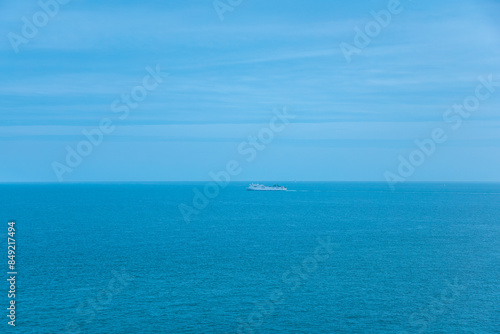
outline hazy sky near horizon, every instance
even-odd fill
[[[0,182],[36,181],[55,182],[54,162],[66,164],[68,146],[76,150],[78,144],[86,139],[82,132],[95,130],[103,119],[109,119],[115,128],[75,167],[63,175],[65,181],[187,181],[209,180],[209,172],[224,170],[231,159],[240,162],[241,172],[231,180],[294,180],[385,181],[384,173],[398,171],[399,156],[408,157],[417,149],[415,140],[429,138],[434,129],[442,128],[448,138],[408,177],[407,181],[500,181],[500,84],[457,129],[443,119],[449,108],[476,94],[480,76],[500,83],[500,1],[487,0],[443,1],[401,1],[400,13],[392,15],[390,23],[369,39],[369,43],[347,61],[339,45],[346,42],[354,46],[355,30],[374,20],[370,13],[388,9],[388,1],[343,1],[243,0],[220,18],[211,0],[195,1],[69,1],[32,37],[26,37],[16,53],[12,46],[12,33],[23,36],[24,17],[31,21],[41,9],[37,1],[1,2],[0,51],[0,158]],[[275,114],[284,108],[295,117],[249,162],[237,149],[251,137],[268,128]],[[122,119],[116,109],[125,93],[130,95],[148,73],[147,67],[162,69],[161,82]]]

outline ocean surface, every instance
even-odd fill
[[[287,192],[246,192],[247,183],[232,183],[223,189],[209,189],[210,200],[201,198],[193,208],[195,193],[204,191],[205,183],[91,184],[46,184],[0,185],[0,230],[4,277],[7,278],[7,221],[16,219],[16,329],[7,324],[8,282],[2,284],[1,333],[500,333],[500,184],[458,183],[404,183],[393,192],[383,183],[289,183]],[[188,223],[178,209],[191,206]]]

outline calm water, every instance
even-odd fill
[[[186,224],[178,208],[179,203],[192,203],[194,188],[203,189],[203,184],[178,184],[0,185],[1,243],[6,244],[7,220],[17,220],[17,333],[368,333],[500,333],[500,184],[406,184],[392,193],[384,183],[287,183],[291,192],[247,192],[243,183],[232,183]],[[2,332],[14,332],[7,324],[7,282],[2,285]],[[7,271],[5,253],[4,276]]]

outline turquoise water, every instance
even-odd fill
[[[146,184],[0,185],[0,211],[2,244],[6,244],[7,220],[16,219],[17,265],[17,333],[433,333],[500,333],[500,184],[404,184],[394,193],[383,183],[288,183],[289,192],[246,192],[247,183],[232,183],[186,224],[178,208],[180,203],[191,204],[194,195],[193,188],[203,190],[203,183]],[[2,304],[4,308],[2,332],[15,332],[7,324],[8,286],[5,282]]]

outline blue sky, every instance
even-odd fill
[[[244,0],[220,19],[211,1],[72,1],[61,6],[55,16],[15,52],[8,37],[10,32],[22,36],[23,16],[30,20],[41,8],[37,1],[30,1],[1,3],[0,50],[0,158],[0,182],[42,181],[58,182],[52,163],[65,163],[67,146],[74,147],[85,138],[81,131],[96,129],[103,118],[109,118],[116,128],[72,171],[64,174],[64,181],[197,181],[209,179],[209,172],[223,170],[229,160],[241,161],[242,171],[231,180],[292,180],[385,181],[384,173],[398,170],[399,156],[406,157],[416,149],[414,140],[428,138],[433,129],[443,126],[449,138],[406,180],[411,181],[500,181],[500,87],[455,131],[443,119],[443,114],[453,105],[474,94],[479,75],[500,81],[500,1],[401,1],[401,10],[348,64],[339,46],[342,42],[353,44],[355,26],[362,29],[373,19],[370,13],[387,9],[388,1],[342,1]],[[268,126],[275,112],[284,108],[295,117],[251,163],[238,152],[238,145]],[[157,67],[167,74],[161,83],[122,120],[109,106],[141,83],[149,68]]]

